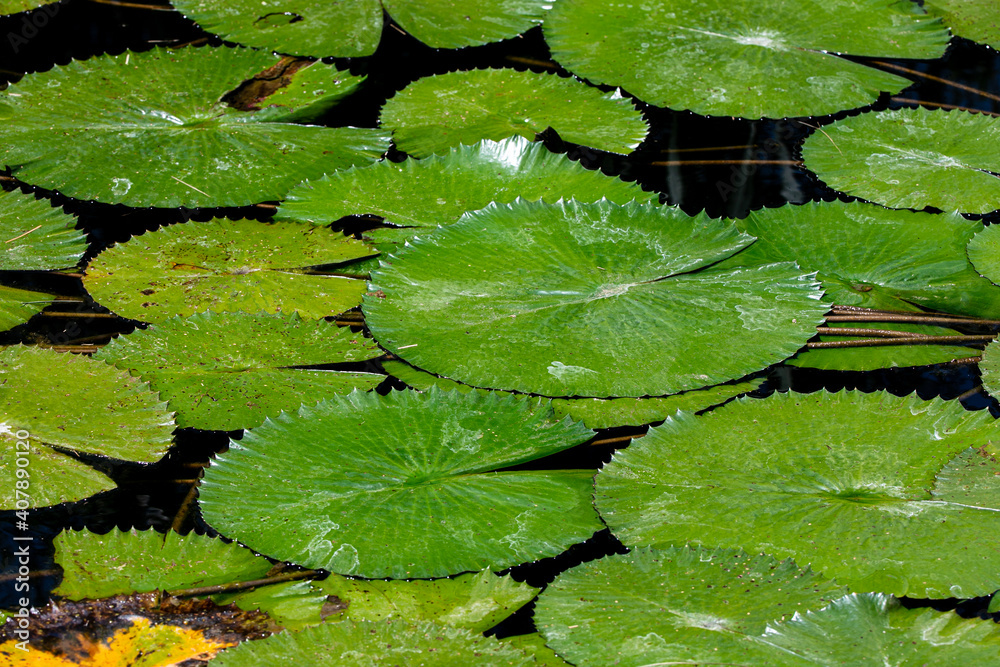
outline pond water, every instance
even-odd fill
[[[752,209],[838,197],[797,165],[800,141],[820,119],[761,121],[702,117],[689,113],[642,107],[653,129],[640,150],[626,158],[568,144],[550,131],[542,136],[546,146],[592,168],[633,180],[690,213],[703,210],[714,216],[743,217]],[[115,527],[206,529],[192,501],[192,483],[211,454],[224,448],[232,434],[186,430],[179,431],[176,446],[162,463],[151,466],[94,464],[114,478],[120,488],[82,502],[33,512],[34,604],[42,604],[59,577],[52,561],[51,538],[63,528],[105,531]],[[177,13],[73,0],[46,10],[0,19],[0,77],[10,82],[24,72],[36,71],[101,53],[205,41],[219,43]],[[374,127],[382,102],[409,83],[424,76],[461,69],[496,67],[555,71],[539,29],[503,43],[455,51],[435,51],[387,25],[378,51],[372,58],[336,61],[369,78],[359,95],[323,119],[326,124]],[[769,371],[765,389],[887,389],[900,395],[916,390],[922,398],[962,396],[967,408],[996,410],[994,402],[976,391],[979,373],[973,364],[868,372],[827,372],[783,367]],[[942,60],[931,63],[898,63],[937,78],[922,78],[894,99],[884,95],[875,108],[899,107],[903,98],[1000,113],[1000,56],[987,48],[957,38]],[[0,343],[67,343],[105,334],[132,331],[133,324],[110,317],[87,317],[105,311],[86,299],[79,280],[71,276],[48,276],[43,279],[15,276],[6,283],[56,292],[69,299],[48,310],[76,313],[74,317],[35,317],[29,324],[2,336]],[[168,223],[225,216],[267,219],[271,211],[263,206],[223,210],[148,210],[71,201],[49,191],[48,195],[78,215],[91,243],[86,260],[112,244]],[[556,558],[513,569],[516,577],[538,586],[578,562],[624,549],[606,532]],[[598,468],[626,438],[644,429],[622,428],[602,431],[595,440],[608,442],[581,446],[543,463],[546,467]],[[9,605],[13,591],[13,517],[0,514],[0,542],[3,546],[0,607]],[[506,623],[501,632],[522,632],[529,621],[524,611]],[[373,223],[360,218],[343,221],[347,232],[358,232]],[[985,610],[984,600],[962,603],[969,614]],[[388,379],[379,389],[403,386]],[[970,89],[990,92],[994,97],[981,96]],[[2,184],[9,189],[17,186],[8,179]],[[936,602],[939,609],[957,602]],[[366,368],[380,373],[377,363]]]

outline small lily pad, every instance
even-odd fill
[[[0,94],[0,164],[7,164],[18,179],[76,198],[135,206],[184,207],[238,206],[282,198],[295,183],[340,169],[377,160],[388,147],[388,136],[375,129],[329,128],[288,123],[286,111],[264,108],[246,111],[227,104],[227,95],[266,70],[273,77],[288,64],[267,53],[244,49],[204,47],[104,55],[29,74]]]
[[[607,525],[627,545],[711,544],[792,558],[860,592],[883,592],[920,598],[971,597],[990,594],[1000,586],[995,560],[1000,529],[1000,465],[992,457],[998,437],[991,415],[966,411],[957,401],[923,401],[916,396],[896,397],[886,392],[818,394],[776,394],[767,399],[740,399],[697,418],[680,412],[617,455],[596,477],[596,504]],[[968,503],[970,483],[976,485],[975,504]],[[976,466],[970,466],[970,452],[977,452]]]
[[[989,213],[1000,206],[1000,119],[963,111],[948,111],[914,108],[865,113],[837,121],[810,135],[803,144],[802,155],[806,166],[833,189],[893,208],[922,209],[926,207],[971,213]]]
[[[32,10],[46,5],[57,4],[48,0],[2,0],[0,3],[0,15],[11,15]]]
[[[68,268],[76,265],[84,254],[87,245],[84,234],[76,228],[76,218],[65,213],[61,209],[52,207],[50,202],[16,192],[0,192],[0,246],[4,251],[0,259],[0,270],[51,270]]]
[[[315,274],[307,269],[372,255],[374,251],[354,239],[319,228],[287,223],[265,223],[219,219],[206,223],[190,222],[161,228],[105,250],[88,265],[84,283],[93,298],[123,317],[157,323],[176,315],[189,315],[206,310],[297,313],[302,317],[314,319],[338,314],[359,304],[366,283],[334,275]]]
[[[981,229],[969,242],[967,248],[968,256],[976,271],[996,285],[1000,285],[1000,225],[991,225]]]
[[[172,442],[173,416],[146,383],[108,365],[85,358],[22,346],[12,346],[0,351],[0,438],[14,455],[0,459],[0,477],[5,489],[0,495],[1,507],[24,509],[17,500],[26,500],[33,508],[81,499],[115,486],[108,478],[83,463],[51,448],[150,463],[162,457]],[[15,486],[15,480],[28,481],[26,490]],[[14,459],[27,459],[23,466]],[[19,473],[27,469],[27,477]]]
[[[1000,343],[995,341],[988,344],[982,354],[982,359],[979,365],[982,375],[982,383],[987,392],[994,396],[1000,397]]]
[[[448,149],[462,144],[471,145],[486,138],[496,141],[517,134],[530,139],[551,126],[564,140],[614,153],[629,154],[642,142],[648,131],[648,126],[630,99],[624,97],[618,92],[604,93],[581,82],[556,75],[508,69],[487,69],[453,72],[419,79],[390,99],[383,107],[381,121],[383,128],[390,130],[399,149],[417,157],[448,153]]]
[[[545,36],[555,59],[567,69],[595,84],[620,86],[648,103],[707,115],[751,118],[825,115],[875,102],[881,91],[896,93],[911,83],[906,79],[842,58],[836,54],[888,58],[933,59],[943,55],[950,36],[939,20],[930,18],[914,3],[895,0],[831,0],[819,3],[790,3],[780,0],[732,3],[721,0],[654,0],[633,4],[610,4],[603,0],[559,0],[544,22]]]
[[[10,287],[0,284],[0,332],[22,324],[41,311],[54,300],[54,296],[49,294]]]
[[[228,544],[218,539],[192,533],[184,536],[172,531],[163,534],[152,530],[138,531],[134,529],[127,532],[116,530],[104,535],[85,531],[63,531],[54,539],[56,563],[63,569],[63,581],[52,593],[72,600],[95,599],[138,592],[167,591],[260,579],[272,568],[269,561],[236,544]]]
[[[579,423],[552,420],[550,411],[534,410],[512,397],[432,391],[426,393],[394,392],[385,397],[357,392],[299,410],[297,415],[283,414],[250,431],[207,471],[200,498],[206,520],[223,533],[273,557],[338,573],[375,578],[414,578],[437,577],[488,567],[501,568],[557,554],[602,528],[590,501],[592,470],[541,470],[497,472],[578,445],[593,435]],[[280,447],[282,456],[273,456],[274,447]]]
[[[177,413],[177,426],[207,429],[234,430],[258,425],[268,416],[275,416],[283,410],[293,412],[303,403],[313,403],[338,393],[372,389],[385,379],[379,374],[310,369],[301,367],[366,360],[381,354],[374,342],[325,321],[309,322],[293,316],[208,312],[185,318],[172,318],[145,330],[119,337],[93,356],[143,377]]]

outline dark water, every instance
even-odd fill
[[[565,143],[551,130],[542,135],[547,147],[589,167],[638,182],[690,213],[703,210],[714,216],[743,217],[752,209],[838,197],[797,166],[754,162],[798,160],[800,140],[812,130],[807,126],[846,115],[816,119],[765,121],[713,118],[641,106],[652,127],[648,140],[628,159]],[[182,509],[201,464],[227,445],[229,433],[180,430],[170,454],[157,465],[111,464],[94,458],[94,465],[111,476],[120,488],[81,502],[30,512],[34,537],[31,588],[33,604],[42,605],[60,578],[52,559],[51,538],[64,528],[104,530],[152,527],[164,531],[177,521],[183,530],[211,531],[195,510],[185,514]],[[121,7],[83,0],[73,0],[41,10],[0,20],[0,76],[4,81],[92,55],[198,42],[222,44],[176,13]],[[434,51],[387,25],[378,52],[370,58],[334,61],[368,78],[360,93],[324,119],[325,124],[375,127],[381,103],[414,79],[460,69],[499,67],[565,72],[558,68],[526,64],[552,61],[539,29],[499,44],[456,51]],[[996,409],[995,402],[975,390],[979,373],[973,364],[870,372],[824,372],[783,367],[771,370],[766,388],[804,390],[855,388],[951,398],[961,395],[968,409]],[[87,260],[109,245],[164,224],[222,216],[267,219],[270,211],[252,206],[238,209],[153,210],[77,202],[43,191],[78,217],[91,242]],[[123,320],[86,318],[86,312],[107,312],[88,300],[78,280],[67,276],[5,275],[5,284],[33,287],[79,299],[79,303],[60,304],[54,308],[80,313],[80,319],[35,318],[28,324],[0,337],[0,343],[61,343],[103,333],[131,331],[137,325]],[[994,50],[956,39],[943,59],[929,63],[899,61],[903,66],[1000,95],[1000,59]],[[514,577],[541,586],[572,565],[624,549],[607,531],[553,559],[513,568]],[[1000,113],[999,102],[937,81],[922,79],[899,96]],[[0,512],[0,607],[9,606],[13,599],[13,516]],[[609,459],[614,445],[583,446],[559,455],[552,467],[596,468]],[[985,599],[940,601],[933,606],[942,609],[958,607],[965,615],[985,614]],[[505,623],[500,632],[512,634],[531,630],[527,610]],[[599,440],[644,430],[624,428],[601,432]],[[368,223],[353,218],[343,222],[348,232],[359,232]],[[883,95],[874,108],[896,107],[902,104]],[[734,161],[742,164],[695,164],[691,161]],[[32,192],[32,187],[4,182],[5,187]],[[396,386],[388,379],[379,389]]]

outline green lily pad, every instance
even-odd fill
[[[1000,170],[1000,119],[962,111],[934,111],[921,108],[911,108],[867,113],[837,121],[810,135],[802,147],[804,164],[833,189],[889,207],[919,209],[933,207],[946,211],[960,211],[970,213],[987,213],[1000,207],[1000,179],[996,175]]]
[[[499,140],[515,134],[534,140],[535,135],[552,126],[563,140],[614,153],[629,154],[644,140],[649,128],[632,101],[618,92],[606,93],[577,81],[550,74],[504,69],[486,69],[454,72],[419,79],[391,98],[382,109],[381,122],[383,128],[391,130],[397,147],[413,156],[425,157],[435,153],[444,154],[451,148],[461,144],[472,145],[483,139]]]
[[[853,392],[817,394],[777,394],[765,400],[741,399],[697,418],[681,413],[616,455],[596,478],[596,503],[606,523],[626,545],[709,544],[789,557],[861,592],[883,592],[920,598],[971,597],[990,594],[1000,586],[995,560],[1000,529],[1000,465],[990,457],[997,432],[992,416],[966,411],[956,402]],[[971,469],[989,493],[977,492],[975,506],[965,502]],[[982,465],[970,469],[962,452],[972,447],[981,453]],[[963,485],[951,483],[960,468]]]
[[[17,192],[0,192],[0,246],[4,251],[0,257],[0,270],[48,270],[68,268],[76,265],[85,252],[87,244],[84,234],[75,228],[76,218],[65,213],[59,208],[52,208],[50,201],[37,199]]]
[[[372,55],[379,43],[383,27],[383,8],[401,28],[433,48],[458,48],[484,44],[514,37],[540,23],[550,3],[537,0],[360,0],[330,4],[318,4],[304,0],[228,0],[224,2],[205,0],[175,0],[174,5],[186,16],[199,23],[202,28],[233,42],[296,55],[353,57]]]
[[[269,75],[262,76],[260,87],[244,86],[238,106],[254,110],[265,108],[270,122],[307,123],[315,120],[357,91],[366,78],[318,61],[308,63],[298,68],[302,61],[293,61],[279,81],[282,86],[275,89],[274,79]]]
[[[348,605],[343,615],[354,620],[377,621],[394,617],[409,622],[428,621],[481,633],[490,629],[532,600],[538,593],[538,589],[515,581],[509,576],[498,576],[486,569],[481,572],[464,574],[450,579],[404,581],[360,580],[332,575],[324,581],[313,583],[318,589]]]
[[[620,86],[647,103],[709,115],[751,118],[825,115],[875,102],[881,91],[897,93],[912,82],[840,57],[834,54],[889,58],[933,59],[943,55],[950,36],[939,20],[928,18],[916,4],[894,0],[836,0],[820,3],[789,3],[779,0],[735,4],[716,0],[652,0],[639,4],[610,4],[602,0],[559,0],[544,22],[545,36],[554,57],[564,67],[593,83]]]
[[[1000,225],[991,225],[981,229],[969,242],[967,248],[968,256],[976,271],[996,285],[1000,285]]]
[[[1000,343],[994,341],[987,345],[982,354],[982,359],[979,365],[982,376],[982,383],[987,392],[994,396],[1000,397]]]
[[[54,296],[50,294],[14,288],[0,284],[0,331],[4,331],[24,323],[41,311],[54,300]]]
[[[386,621],[372,622],[348,620],[311,627],[299,632],[283,632],[260,640],[245,642],[236,647],[221,652],[213,660],[213,667],[272,667],[276,665],[306,665],[339,664],[361,667],[376,667],[382,665],[420,665],[424,667],[453,667],[457,665],[475,665],[479,667],[527,667],[536,665],[532,656],[515,647],[467,630],[430,623],[410,624],[393,619]]]
[[[205,47],[104,55],[28,75],[0,94],[0,163],[8,165],[17,178],[76,198],[137,206],[177,207],[238,206],[282,198],[292,186],[303,180],[376,159],[388,148],[388,136],[374,129],[314,127],[281,122],[285,112],[241,110],[225,103],[227,94],[258,74],[283,65],[270,54],[243,49]]]
[[[327,615],[327,595],[315,588],[312,581],[289,581],[265,586],[237,593],[213,595],[212,601],[221,606],[233,604],[246,611],[258,610],[264,612],[278,625],[287,630],[295,631],[322,623]]]
[[[665,419],[679,410],[697,412],[722,403],[738,395],[756,390],[763,382],[763,378],[749,381],[723,385],[685,392],[666,397],[603,399],[552,399],[551,405],[557,418],[568,417],[584,423],[588,428],[597,429],[628,425],[641,425]],[[383,361],[382,366],[385,371],[415,389],[423,391],[435,386],[443,390],[474,391],[486,391],[427,373],[400,361]]]
[[[593,433],[576,422],[550,420],[551,412],[535,410],[511,397],[432,391],[426,393],[394,392],[385,397],[357,392],[277,417],[250,431],[208,470],[202,488],[201,503],[206,520],[223,533],[273,557],[339,573],[370,577],[415,578],[436,577],[488,567],[500,568],[557,554],[602,528],[590,501],[592,470],[492,472],[559,452],[588,440]],[[273,456],[274,447],[280,447],[282,456]]]
[[[530,634],[513,636],[504,638],[501,642],[518,648],[530,654],[534,657],[536,664],[542,667],[565,667],[570,665],[557,655],[552,649],[545,645],[544,637],[539,633],[532,633]]]
[[[50,4],[57,4],[48,0],[2,0],[0,3],[0,15],[11,15],[32,10]]]
[[[781,622],[769,623],[766,632],[758,641],[776,649],[773,664],[804,665],[848,664],[860,667],[883,667],[887,665],[933,665],[994,664],[1000,661],[1000,636],[995,623],[978,619],[965,619],[953,612],[944,613],[928,609],[905,609],[892,597],[884,594],[871,593],[848,595],[833,602],[823,610],[812,611]],[[837,651],[835,661],[831,662],[833,648]]]
[[[648,205],[569,202],[550,204],[520,202],[469,213],[459,222],[417,241],[372,276],[372,285],[364,304],[365,320],[381,346],[417,367],[470,385],[554,396],[633,397],[666,395],[740,378],[790,356],[812,336],[825,311],[812,277],[791,264],[722,271],[704,268],[739,251],[753,240],[730,224],[701,215],[691,218],[678,209]]]
[[[365,288],[364,281],[306,272],[309,267],[338,263],[373,254],[372,249],[356,240],[324,229],[289,223],[265,223],[219,219],[205,223],[192,222],[168,226],[105,250],[88,265],[84,283],[93,298],[123,317],[157,323],[176,315],[189,315],[206,310],[297,313],[302,317],[314,319],[334,315],[358,305]]]
[[[224,430],[253,427],[283,411],[294,412],[302,403],[313,403],[338,393],[372,389],[386,378],[379,374],[310,369],[300,367],[365,360],[382,354],[372,341],[325,321],[306,322],[294,314],[290,317],[278,315],[208,312],[185,318],[172,318],[148,329],[117,338],[93,356],[144,378],[177,413],[177,426]]]
[[[986,44],[995,49],[1000,49],[1000,21],[995,0],[924,0],[924,7],[930,15],[940,17],[955,35],[977,42]]]
[[[96,599],[125,594],[184,589],[260,579],[272,568],[269,561],[236,544],[192,533],[184,536],[172,531],[164,534],[152,530],[140,531],[133,529],[127,532],[116,530],[104,535],[85,531],[63,531],[54,539],[56,563],[64,570],[63,581],[52,593],[73,600]]]
[[[56,451],[50,447],[134,461],[152,462],[162,457],[172,442],[173,416],[146,383],[122,371],[92,360],[35,348],[13,346],[0,350],[0,438],[6,442],[12,454],[26,451],[22,445],[15,446],[15,441],[27,443],[27,465],[16,465],[13,455],[0,459],[0,480],[4,485],[0,497],[0,508],[13,509],[26,494],[30,507],[39,507],[81,499],[115,486],[108,478],[80,462]],[[27,489],[15,489],[15,480],[26,481]],[[27,477],[18,474],[17,470],[27,470]]]
[[[780,562],[767,555],[750,556],[740,551],[683,547],[662,549],[637,549],[626,555],[616,555],[579,565],[559,575],[540,596],[535,613],[536,624],[551,648],[578,667],[616,665],[636,667],[669,664],[704,665],[765,665],[768,652],[751,639],[765,630],[769,621],[788,618],[811,609],[819,609],[845,593],[842,587],[787,560]]]

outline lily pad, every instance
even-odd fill
[[[809,612],[781,622],[769,623],[766,633],[758,640],[776,649],[773,664],[831,664],[831,650],[836,647],[836,664],[848,664],[860,667],[883,667],[887,665],[932,665],[993,664],[1000,660],[1000,636],[995,623],[976,618],[966,619],[953,612],[944,613],[929,609],[905,609],[896,599],[884,594],[850,594],[834,601],[825,609]]]
[[[636,667],[661,664],[719,665],[769,665],[768,652],[752,639],[765,631],[769,621],[791,618],[795,614],[823,607],[846,592],[842,587],[787,560],[780,562],[767,555],[750,556],[740,551],[683,547],[663,549],[637,549],[626,555],[614,555],[574,567],[558,576],[538,599],[535,620],[549,647],[578,667],[616,665]]]
[[[0,437],[13,455],[25,452],[26,456],[6,456],[0,459],[0,477],[5,489],[0,496],[0,506],[9,509],[19,505],[18,500],[27,500],[30,507],[40,507],[84,498],[115,486],[109,479],[95,470],[51,447],[133,461],[152,462],[162,457],[171,443],[174,426],[172,415],[145,382],[100,362],[60,353],[21,346],[12,346],[0,351]],[[16,464],[15,458],[27,458],[27,465]],[[25,482],[25,488],[15,486],[16,479]],[[27,469],[27,477],[19,473]]]
[[[875,102],[881,91],[897,93],[912,82],[840,57],[834,54],[889,58],[933,59],[943,55],[950,36],[939,20],[929,18],[913,3],[896,0],[836,0],[820,3],[789,3],[779,0],[735,4],[716,0],[653,0],[640,4],[610,4],[602,0],[559,0],[544,22],[545,36],[555,59],[567,69],[595,84],[620,86],[647,103],[709,115],[751,118],[825,115]]]
[[[982,354],[982,360],[979,365],[981,371],[983,387],[992,395],[1000,397],[1000,343],[995,341],[987,345]]]
[[[228,0],[224,2],[205,0],[175,0],[174,5],[186,16],[199,23],[202,28],[234,42],[297,55],[354,57],[372,55],[379,43],[383,27],[383,8],[401,28],[433,48],[458,48],[484,44],[514,37],[540,23],[550,3],[539,0],[360,0],[330,4],[318,4],[305,0]]]
[[[812,336],[826,309],[812,278],[791,263],[725,271],[704,268],[735,253],[753,241],[728,223],[653,205],[563,202],[553,205],[519,201],[466,214],[461,221],[418,240],[372,276],[372,287],[364,303],[365,318],[375,338],[386,349],[421,369],[475,386],[554,396],[620,397],[670,394],[740,378],[790,356]]]
[[[275,416],[283,410],[293,412],[303,403],[313,403],[338,393],[372,389],[386,378],[379,374],[312,369],[302,367],[365,360],[382,354],[372,341],[325,321],[307,322],[296,316],[208,312],[185,318],[171,318],[146,330],[119,337],[93,356],[147,379],[177,413],[177,426],[229,431],[258,425],[268,416]]]
[[[272,568],[269,561],[237,545],[194,533],[184,536],[172,531],[163,534],[152,530],[138,531],[134,529],[127,532],[116,530],[104,535],[85,531],[63,531],[54,539],[56,563],[64,570],[63,581],[52,593],[73,600],[106,598],[114,595],[199,587],[260,579]]]
[[[76,228],[76,218],[65,213],[59,208],[53,208],[50,202],[16,192],[0,192],[0,246],[4,251],[0,257],[0,270],[48,270],[68,268],[76,265],[84,254],[87,245],[84,234]]]
[[[996,285],[1000,285],[1000,225],[991,225],[981,229],[968,244],[967,249],[968,256],[976,271]]]
[[[212,601],[221,606],[233,604],[246,611],[258,610],[267,614],[274,623],[287,630],[295,631],[322,623],[328,615],[328,596],[315,588],[312,581],[288,581],[236,593],[212,595]]]
[[[410,624],[392,619],[387,621],[371,622],[348,620],[311,627],[299,632],[284,632],[256,641],[246,642],[220,653],[213,661],[213,667],[272,667],[276,665],[305,665],[338,664],[374,667],[381,665],[420,665],[424,667],[453,667],[457,665],[475,665],[479,667],[529,667],[536,664],[532,656],[515,647],[467,630],[430,623]]]
[[[990,415],[965,411],[959,403],[897,396],[884,393],[812,394],[776,394],[765,400],[741,399],[697,418],[680,412],[620,453],[597,475],[595,500],[609,528],[627,545],[711,544],[792,558],[860,592],[877,591],[920,598],[971,597],[990,594],[1000,586],[995,560],[1000,529],[1000,465],[990,457],[998,432]],[[959,468],[968,469],[968,448],[979,448],[982,465],[964,471],[962,486],[950,482]],[[965,502],[969,474],[990,492],[976,492],[976,505]]]
[[[357,392],[299,410],[297,415],[283,414],[250,431],[207,471],[200,498],[206,520],[223,533],[273,557],[335,572],[372,578],[414,578],[437,577],[488,567],[501,568],[557,554],[602,528],[590,501],[592,471],[582,470],[495,471],[540,458],[585,442],[593,433],[571,420],[553,421],[548,411],[534,410],[513,398],[432,390],[428,393],[394,392],[385,397]]]
[[[0,284],[0,332],[22,324],[41,311],[54,300],[54,296],[50,294],[14,288]]]
[[[48,0],[2,0],[0,3],[0,15],[11,15],[32,10],[50,4],[57,4]]]
[[[803,144],[802,155],[806,166],[833,189],[893,208],[922,209],[926,207],[971,213],[987,213],[1000,207],[1000,119],[963,111],[934,111],[921,108],[911,108],[867,113],[837,121],[810,135]]]
[[[221,47],[211,48],[154,49],[148,52],[101,56],[30,74],[0,94],[0,164],[7,164],[18,179],[76,198],[137,206],[177,207],[238,206],[281,198],[295,183],[343,168],[376,160],[388,147],[388,136],[374,129],[314,127],[281,122],[284,112],[241,110],[227,104],[225,96],[256,75],[287,64],[266,53]]]
[[[189,315],[206,310],[297,313],[302,317],[314,319],[338,314],[357,305],[365,288],[364,281],[310,272],[309,267],[338,263],[374,254],[369,247],[349,237],[323,229],[288,223],[265,223],[219,219],[205,223],[192,222],[167,226],[106,250],[88,264],[84,284],[94,298],[123,317],[150,322],[161,322],[175,315]]]
[[[533,633],[529,634],[503,638],[502,642],[516,647],[532,655],[539,667],[566,667],[570,665],[557,655],[552,649],[545,645],[544,637],[539,633]]]
[[[509,69],[485,69],[453,72],[419,79],[391,98],[382,109],[381,122],[383,128],[391,130],[397,147],[413,156],[425,157],[435,153],[444,154],[451,148],[462,144],[471,145],[483,139],[499,140],[512,135],[518,135],[531,139],[551,126],[566,141],[614,153],[629,154],[643,141],[648,131],[648,126],[631,100],[617,92],[606,93],[577,81],[556,75]]]
[[[763,378],[749,381],[723,385],[685,392],[666,397],[603,399],[552,399],[551,404],[557,418],[568,417],[581,422],[589,428],[597,429],[628,425],[642,425],[662,420],[680,410],[697,412],[722,403],[741,394],[757,390],[763,382]],[[432,375],[399,361],[383,361],[382,366],[385,371],[417,390],[424,391],[433,386],[446,390],[454,389],[462,392],[477,391],[482,392],[487,391]]]
[[[924,7],[930,15],[940,17],[955,35],[977,42],[986,44],[1000,51],[1000,21],[995,0],[924,0]]]

